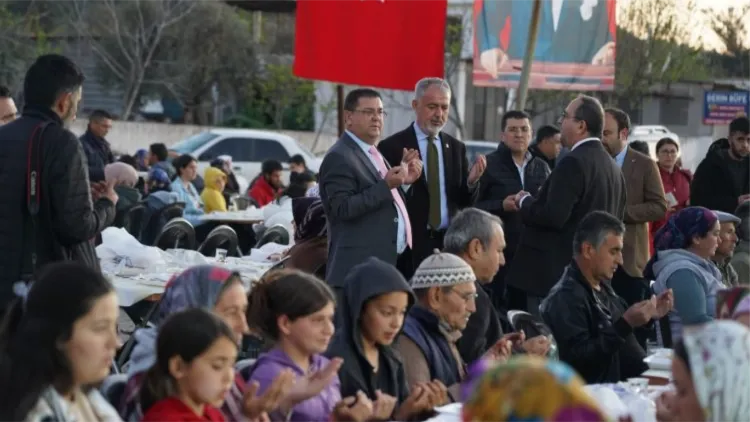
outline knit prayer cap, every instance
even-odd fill
[[[428,257],[420,264],[411,280],[411,285],[412,289],[420,289],[434,287],[443,287],[466,283],[474,282],[476,278],[471,266],[458,256],[450,253],[442,253],[436,249],[434,254]]]

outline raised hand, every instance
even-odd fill
[[[258,382],[250,382],[247,386],[243,396],[243,414],[251,420],[261,418],[264,413],[269,413],[279,408],[284,398],[294,383],[294,374],[290,369],[286,369],[279,373],[272,383],[261,396],[256,396],[259,386]]]
[[[338,372],[344,361],[340,358],[334,358],[321,370],[297,379],[284,400],[284,407],[289,410],[296,404],[318,395],[324,389],[329,386]]]

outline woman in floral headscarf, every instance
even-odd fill
[[[719,240],[719,224],[717,214],[703,207],[688,207],[672,215],[667,222],[656,234],[654,241],[656,253],[646,267],[645,277],[655,280],[653,288],[656,295],[672,288],[674,296],[674,310],[668,314],[669,325],[663,324],[664,329],[659,331],[664,345],[668,347],[681,336],[683,326],[699,324],[714,320],[716,308],[716,293],[724,287],[719,269],[710,261],[716,250]]]
[[[485,371],[472,387],[472,391],[462,406],[462,422],[487,421],[508,421],[603,422],[607,420],[606,414],[598,408],[594,400],[584,389],[584,382],[569,366],[562,362],[546,360],[530,356],[522,356]]]
[[[168,282],[157,309],[147,328],[137,330],[134,335],[137,342],[129,363],[128,380],[120,413],[124,420],[140,420],[142,416],[138,403],[139,399],[140,383],[146,371],[156,362],[156,348],[155,343],[159,327],[171,314],[190,308],[202,308],[213,312],[227,323],[235,334],[238,345],[248,330],[246,318],[247,298],[240,276],[220,267],[206,265],[189,268]],[[242,405],[244,382],[239,378],[227,396],[222,411],[228,420],[239,420],[242,414]]]
[[[295,244],[287,253],[288,258],[284,267],[296,269],[313,274],[324,279],[328,252],[327,231],[327,221],[320,198],[305,197],[292,199],[292,212],[294,220],[294,238]]]
[[[681,342],[675,347],[672,368],[673,379],[676,389],[675,393],[665,393],[657,403],[657,419],[662,422],[671,421],[728,422],[741,422],[750,421],[750,329],[733,321],[716,321],[705,325],[687,330]]]

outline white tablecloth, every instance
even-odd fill
[[[128,307],[152,295],[163,293],[167,283],[172,276],[181,272],[194,265],[208,264],[221,266],[231,271],[240,272],[246,289],[251,288],[252,283],[260,278],[273,264],[256,262],[246,258],[240,258],[228,257],[224,263],[217,263],[215,258],[205,258],[205,262],[199,263],[188,263],[183,267],[170,267],[157,272],[150,271],[140,272],[131,268],[126,268],[127,274],[106,274],[113,284],[117,293],[120,306]]]
[[[208,214],[204,214],[199,218],[203,221],[230,222],[236,223],[245,224],[257,223],[264,221],[263,213],[262,210],[255,208],[248,208],[248,209],[240,211],[215,212]]]

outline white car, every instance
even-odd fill
[[[228,155],[232,157],[233,169],[236,175],[249,181],[254,179],[261,171],[262,163],[267,160],[278,160],[284,168],[282,179],[286,185],[289,181],[289,168],[288,161],[294,155],[299,154],[304,157],[307,167],[316,174],[319,170],[321,160],[313,155],[308,149],[289,136],[271,131],[244,129],[212,129],[189,137],[169,147],[170,151],[180,154],[189,154],[195,157],[198,161],[199,174],[202,175],[205,169],[209,166],[211,161],[222,155]]]
[[[483,141],[471,140],[467,140],[462,142],[464,143],[466,148],[466,154],[469,165],[471,167],[476,159],[477,155],[487,155],[497,150],[499,144],[497,142]]]
[[[679,136],[664,126],[658,125],[639,125],[632,128],[628,137],[628,142],[636,140],[645,141],[649,146],[649,150],[652,158],[657,159],[655,149],[656,145],[660,139],[667,137],[672,139],[679,144]]]

